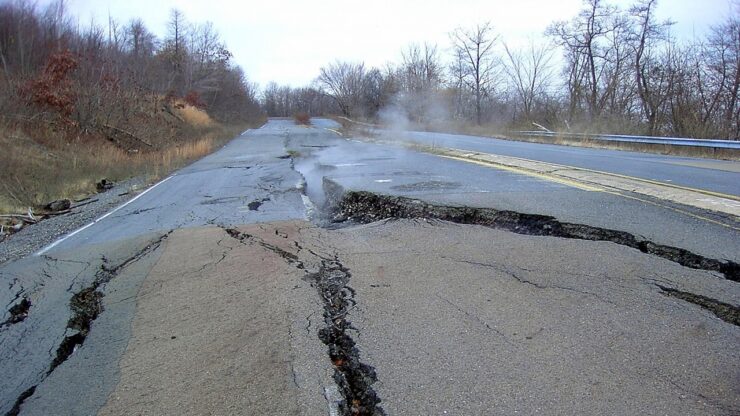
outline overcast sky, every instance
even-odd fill
[[[458,26],[467,26],[490,20],[507,44],[517,45],[539,38],[550,22],[574,17],[581,8],[582,0],[391,0],[320,0],[316,1],[282,0],[194,0],[188,1],[166,0],[68,0],[69,9],[84,25],[92,19],[100,23],[107,22],[108,13],[122,23],[136,16],[142,18],[150,29],[160,37],[164,35],[170,9],[179,8],[191,22],[212,21],[234,55],[234,59],[245,71],[249,79],[263,86],[270,81],[297,86],[308,85],[317,75],[320,67],[337,59],[364,62],[369,65],[381,66],[388,62],[398,61],[401,49],[410,43],[436,42],[442,52],[447,52],[449,45],[448,33]],[[673,34],[685,39],[705,33],[708,26],[721,22],[730,13],[740,13],[734,0],[661,0],[657,10],[658,18],[675,20]],[[610,3],[627,6],[632,0],[614,0]]]

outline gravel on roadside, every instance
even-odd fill
[[[78,202],[74,202],[69,213],[51,217],[34,224],[27,225],[18,232],[5,237],[0,243],[0,264],[21,258],[38,251],[65,235],[91,222],[123,203],[134,197],[151,183],[143,177],[135,177],[115,184],[113,188],[101,193],[91,195],[89,199]]]

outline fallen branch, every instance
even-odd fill
[[[164,104],[162,108],[162,110],[171,115],[181,122],[185,122],[185,120],[180,116],[174,112],[172,110],[167,104]]]
[[[541,129],[546,132],[550,133],[551,131],[545,127],[535,122],[532,122],[533,125]]]
[[[0,215],[0,218],[13,219],[20,220],[23,222],[30,223],[32,224],[38,222],[38,219],[33,218],[29,218],[27,215],[17,214],[2,214],[4,215]]]
[[[65,210],[54,212],[49,212],[43,215],[46,216],[52,216],[63,215],[71,212],[71,209],[67,209]]]
[[[142,143],[150,147],[153,147],[153,145],[147,141],[137,136],[132,133],[122,129],[106,124],[102,124],[101,126],[112,130],[121,133]]]
[[[75,208],[83,206],[88,204],[93,203],[98,201],[98,199],[91,199],[91,201],[88,197],[86,202],[80,203],[71,207],[71,208]]]

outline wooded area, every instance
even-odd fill
[[[232,55],[211,23],[197,24],[187,22],[181,11],[173,10],[168,23],[166,36],[160,40],[138,18],[122,24],[111,18],[104,26],[93,23],[86,27],[78,26],[75,17],[68,14],[63,0],[42,8],[29,1],[10,1],[0,5],[0,109],[3,123],[46,122],[76,133],[96,133],[114,140],[124,140],[116,136],[138,137],[148,141],[157,141],[149,128],[162,133],[162,120],[177,119],[171,107],[187,104],[204,110],[217,121],[232,123],[259,117],[261,113],[255,98],[256,88],[246,80],[240,68],[231,62]],[[171,129],[178,123],[168,123]]]
[[[190,161],[203,156],[250,125],[259,124],[264,116],[256,97],[257,89],[232,61],[232,55],[211,23],[190,23],[181,12],[172,9],[164,38],[158,38],[139,18],[123,23],[111,18],[103,24],[82,25],[68,12],[64,0],[42,7],[31,1],[15,0],[0,3],[0,155],[0,212],[24,212],[30,208],[38,208],[57,198],[78,198],[95,191],[95,183],[103,178],[116,181],[136,176],[152,180]]]
[[[672,22],[658,20],[655,16],[656,0],[639,0],[625,10],[602,0],[585,0],[581,12],[570,20],[554,22],[545,30],[545,40],[518,48],[510,47],[489,23],[454,30],[450,35],[450,45],[412,45],[402,52],[400,62],[381,68],[369,68],[363,63],[337,61],[322,67],[313,87],[296,89],[274,85],[264,91],[263,104],[269,115],[282,115],[294,111],[306,111],[314,115],[335,112],[351,117],[382,121],[383,117],[404,118],[423,127],[468,125],[472,123],[500,128],[533,129],[533,122],[552,130],[654,135],[740,140],[740,6],[723,21],[711,27],[707,35],[688,42],[679,42],[671,33]]]

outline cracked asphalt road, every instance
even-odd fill
[[[740,414],[740,331],[737,325],[740,288],[726,273],[684,267],[673,261],[610,242],[519,234],[474,223],[458,224],[427,218],[393,218],[367,224],[343,222],[331,208],[350,190],[415,198],[428,204],[463,205],[551,216],[559,221],[611,229],[719,261],[739,262],[740,242],[735,218],[694,210],[694,217],[672,209],[670,202],[652,204],[397,148],[346,140],[325,129],[337,127],[330,120],[315,120],[312,128],[296,127],[288,120],[271,120],[265,127],[241,135],[219,151],[182,170],[119,210],[39,255],[0,265],[0,323],[0,414],[126,415],[131,414],[680,414]],[[100,296],[80,309],[69,304],[76,295],[96,292]],[[662,163],[678,162],[655,156]]]
[[[353,272],[351,283],[358,303],[349,318],[357,328],[357,341],[366,361],[375,366],[379,381],[375,387],[388,414],[622,414],[736,414],[740,408],[738,385],[740,334],[736,327],[711,316],[705,311],[662,295],[655,282],[670,285],[688,282],[736,304],[740,301],[736,283],[718,280],[710,273],[691,270],[611,243],[598,243],[549,237],[532,238],[483,227],[416,220],[400,220],[341,230],[332,240],[343,252],[343,263]]]

